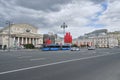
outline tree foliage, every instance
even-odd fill
[[[26,44],[23,46],[27,49],[34,49],[36,47],[32,44]]]

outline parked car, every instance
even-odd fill
[[[76,47],[72,47],[71,50],[72,51],[80,51],[80,48]]]
[[[87,50],[95,50],[95,47],[91,46],[87,48],[89,49]]]

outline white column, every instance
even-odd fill
[[[39,37],[37,40],[37,44],[39,44]]]
[[[15,45],[15,41],[16,41],[14,36],[13,39]]]
[[[33,46],[35,43],[34,42],[34,38],[32,38],[32,42]]]
[[[31,42],[31,38],[29,38],[29,45]]]
[[[18,47],[20,44],[20,38],[18,36]]]
[[[40,39],[38,37],[38,44],[40,44]]]
[[[41,39],[39,37],[38,42],[38,44],[41,44]]]
[[[14,36],[13,38],[13,47],[17,46],[16,45],[16,41]]]
[[[32,44],[32,38],[30,38],[30,44]]]

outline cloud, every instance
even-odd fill
[[[105,25],[106,25],[105,29],[106,28],[110,31],[120,30],[120,23],[119,25],[120,21],[120,13],[119,15],[120,11],[120,7],[119,4],[120,6],[120,1],[118,0],[112,1],[112,0],[107,4],[109,5],[107,10],[104,12],[100,18],[99,22],[97,22]]]
[[[1,21],[0,22],[0,26],[5,26],[5,21],[8,20],[15,23],[26,23],[31,24],[40,28],[39,33],[44,33],[53,32],[58,34],[62,36],[63,29],[59,27],[63,24],[64,21],[68,26],[68,27],[66,30],[66,31],[71,32],[74,38],[84,34],[85,33],[90,32],[96,29],[99,29],[104,28],[109,29],[109,31],[115,30],[119,30],[120,28],[119,29],[120,23],[119,25],[120,19],[120,1],[118,0],[113,1],[101,0],[28,0],[30,1],[24,0],[0,0],[0,17]]]
[[[91,1],[95,3],[95,4],[99,4],[108,0],[89,0]]]
[[[46,17],[45,15],[46,20],[47,18],[49,23],[47,24],[53,23],[57,25],[54,26],[58,26],[62,25],[63,21],[64,23],[65,21],[68,26],[69,30],[66,31],[70,31],[74,36],[75,37],[77,37],[79,35],[84,34],[78,30],[89,31],[85,29],[87,28],[84,28],[86,24],[87,24],[91,21],[88,19],[88,17],[96,15],[94,14],[96,13],[101,10],[101,9],[100,5],[97,5],[89,1],[86,3],[86,1],[81,1],[77,2],[79,1],[75,1],[72,3],[68,3],[70,4],[60,6],[61,10],[57,12],[53,12],[49,13]],[[78,34],[74,33],[78,31]],[[58,24],[56,24],[57,22]]]
[[[71,0],[28,0],[30,1],[22,0],[16,0],[16,3],[20,6],[27,8],[33,9],[36,10],[49,11],[49,10],[52,11],[58,11],[59,9],[57,6],[57,5],[64,4],[71,2]],[[32,5],[31,6],[31,4],[32,4]]]

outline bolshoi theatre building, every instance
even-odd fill
[[[43,45],[43,35],[42,34],[38,34],[38,28],[28,24],[12,24],[11,26],[5,27],[2,29],[0,29],[0,47],[3,47],[5,45],[8,47],[6,48],[20,47],[24,45],[25,44],[32,44],[36,47],[39,47],[42,43]]]

